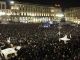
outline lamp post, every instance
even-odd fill
[[[56,16],[58,18],[59,26],[58,28],[59,30],[58,34],[60,39],[61,31],[60,33],[61,27],[60,21],[62,17],[63,19],[64,15],[65,14],[59,13],[57,13]]]
[[[15,3],[13,0],[11,1],[9,1],[11,12],[12,10],[12,8]],[[11,22],[13,18],[12,15],[12,13],[10,17],[11,19],[10,18]]]

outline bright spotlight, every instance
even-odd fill
[[[59,13],[61,14],[56,14],[57,17],[64,17],[64,14],[63,14]]]
[[[7,13],[8,16],[12,15],[10,14],[12,13]]]
[[[0,16],[6,15],[5,14],[5,12],[0,11]]]
[[[10,1],[10,4],[13,5],[14,3],[14,1]]]

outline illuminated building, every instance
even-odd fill
[[[6,9],[6,3],[4,1],[0,1],[0,11],[2,9]]]
[[[56,7],[43,6],[35,4],[30,4],[28,3],[24,4],[26,3],[13,2],[10,4],[10,8],[8,9],[6,9],[2,10],[6,12],[5,13],[4,18],[5,16],[4,20],[8,21],[21,22],[27,23],[30,22],[36,22],[34,23],[39,22],[53,21],[56,20],[56,21],[60,18],[56,17],[56,14],[61,13],[61,9]],[[6,18],[6,19],[5,20],[5,18]]]
[[[67,21],[69,21],[80,24],[80,7],[76,7],[72,8],[66,9],[64,13],[65,13],[65,17]]]

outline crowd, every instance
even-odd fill
[[[0,24],[0,42],[3,42],[5,44],[3,48],[2,46],[1,49],[3,49],[9,47],[11,47],[6,43],[8,42],[6,42],[9,37],[10,37],[11,44],[13,44],[15,46],[22,46],[22,48],[16,53],[19,55],[14,58],[9,59],[12,60],[80,60],[80,44],[79,46],[80,42],[80,26],[76,27],[77,26],[65,25],[61,26],[60,33],[61,31],[61,35],[59,36],[58,34],[59,30],[58,26],[54,25],[50,26],[52,27],[47,28],[39,27],[40,24],[17,24],[13,25],[15,24],[11,24],[3,25],[5,24]],[[66,42],[68,43],[66,45],[63,41],[59,41],[59,37],[63,37],[66,33],[68,36],[69,39],[70,37],[70,41]],[[71,38],[70,36],[71,34]]]

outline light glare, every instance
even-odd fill
[[[10,1],[10,4],[14,4],[14,1]]]
[[[63,14],[56,14],[57,17],[63,17],[65,15]]]

